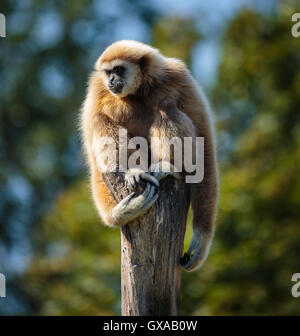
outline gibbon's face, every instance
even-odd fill
[[[108,88],[112,94],[118,97],[124,97],[130,94],[134,94],[139,87],[141,83],[141,70],[139,65],[128,61],[116,59],[110,62],[104,62],[101,66],[101,71],[103,75],[104,81]]]

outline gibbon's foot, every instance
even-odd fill
[[[159,196],[157,186],[147,181],[145,189],[142,193],[138,195],[134,192],[129,195],[121,201],[113,208],[112,215],[114,221],[122,225],[123,225],[132,220],[138,217],[150,209],[153,204]]]
[[[148,173],[138,168],[132,168],[127,171],[125,175],[125,179],[132,188],[137,188],[142,180],[146,182],[149,182],[154,185],[154,186],[159,187],[159,183],[157,179],[155,177]]]
[[[180,173],[174,171],[174,165],[170,163],[167,161],[161,161],[151,165],[150,170],[152,175],[159,181],[165,178],[170,175],[177,179],[180,179]]]

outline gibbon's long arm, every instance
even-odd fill
[[[180,111],[174,102],[166,98],[159,103],[155,119],[153,125],[151,126],[150,133],[152,138],[151,145],[152,160],[153,160],[151,168],[152,175],[160,181],[162,179],[171,174],[175,178],[180,179],[182,174],[178,173],[182,170],[183,156],[183,149],[181,152],[180,163],[179,161],[180,167],[176,167],[176,162],[174,155],[174,151],[171,151],[171,144],[175,146],[177,141],[180,140],[179,148],[182,148],[184,139],[186,137],[190,137],[194,139],[196,135],[196,130],[192,122],[187,115]],[[158,142],[154,141],[159,138]]]
[[[188,103],[185,103],[183,96],[181,103],[187,108],[191,109],[185,113],[181,112],[174,102],[164,99],[159,105],[157,117],[151,129],[151,135],[162,139],[166,137],[169,139],[180,138],[183,144],[184,137],[192,137],[194,144],[196,135],[204,138],[205,143],[204,150],[204,177],[201,183],[190,183],[190,198],[194,216],[193,219],[193,236],[188,250],[181,260],[181,264],[187,271],[191,271],[199,267],[205,260],[209,251],[210,244],[213,236],[217,196],[217,176],[215,160],[213,137],[213,133],[210,122],[207,107],[203,102],[203,98],[198,96],[198,92],[191,88]],[[163,145],[170,146],[163,141],[159,146],[151,143],[151,150],[157,163],[155,166],[156,170],[152,173],[159,181],[170,174],[179,179],[180,175],[174,171],[174,156]],[[193,153],[183,153],[183,155],[191,155],[195,158],[197,146],[193,145],[192,149]],[[171,164],[170,171],[168,174],[164,166],[168,166],[169,161]],[[195,117],[195,123],[189,117]]]
[[[153,176],[135,168],[124,173],[118,171],[118,162],[119,130],[121,127],[112,122],[109,117],[99,113],[94,118],[94,132],[92,142],[93,157],[95,162],[95,168],[92,174],[93,184],[93,194],[97,207],[104,222],[109,226],[118,226],[123,225],[136,218],[148,210],[156,200],[158,196],[157,190],[158,184],[157,180]],[[108,153],[115,156],[115,160],[108,162],[107,152],[107,138],[112,140],[116,149],[114,153]],[[142,192],[133,191],[136,183],[140,182],[143,179],[145,188]],[[130,192],[123,194],[120,193],[125,190]]]
[[[216,159],[216,149],[214,135],[213,124],[207,100],[198,87],[194,80],[190,77],[189,83],[185,83],[190,87],[186,91],[189,95],[182,97],[184,111],[192,120],[197,130],[197,137],[204,137],[204,176],[202,182],[198,183],[191,183],[191,202],[193,213],[193,236],[188,251],[184,255],[181,261],[181,265],[188,271],[192,271],[202,265],[208,254],[214,232],[218,197],[218,179]]]

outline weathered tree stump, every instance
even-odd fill
[[[165,316],[172,315],[178,315],[179,310],[181,274],[180,258],[183,252],[183,248],[186,220],[189,204],[189,196],[188,190],[189,186],[182,181],[175,180],[171,176],[160,182],[160,196],[154,205],[145,215],[121,228],[122,259],[121,274],[122,306],[122,315],[127,316],[161,315]]]

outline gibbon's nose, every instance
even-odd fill
[[[110,77],[109,84],[113,85],[111,84],[114,84],[115,79],[116,79],[115,75],[113,75]]]

